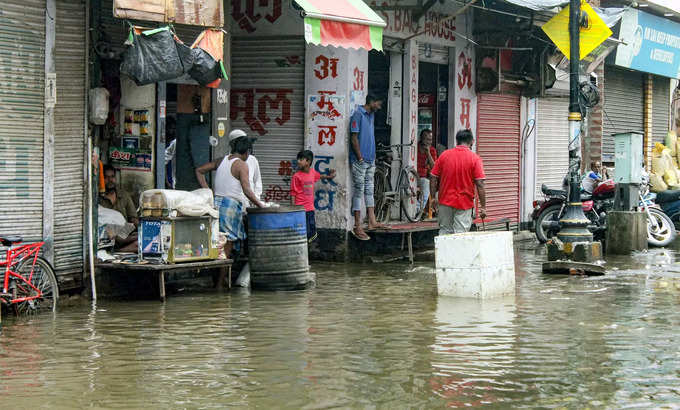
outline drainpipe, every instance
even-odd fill
[[[85,87],[86,85],[85,99],[84,134],[87,139],[86,168],[87,176],[87,248],[92,294],[92,300],[96,303],[97,295],[96,288],[94,260],[93,225],[93,195],[92,174],[93,170],[92,163],[92,138],[89,132],[89,91],[90,87],[89,80],[89,72],[90,68],[89,61],[90,25],[90,0],[86,0],[85,51]]]

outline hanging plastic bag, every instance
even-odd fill
[[[93,88],[89,90],[89,106],[90,122],[96,125],[101,125],[105,124],[109,114],[109,92],[103,86],[98,88]]]
[[[138,86],[174,79],[183,75],[190,67],[193,54],[188,51],[188,47],[181,42],[172,32],[168,26],[161,28],[143,31],[136,27],[131,27],[127,43],[128,47],[124,54],[120,69],[121,73],[125,74],[132,78]]]
[[[193,61],[192,67],[189,71],[189,75],[201,85],[205,86],[216,81],[217,80],[225,77],[224,68],[221,61],[216,60],[206,51],[199,47],[192,49]]]
[[[200,34],[191,46],[193,53],[193,66],[189,74],[194,79],[200,84],[212,88],[217,88],[221,82],[221,78],[228,78],[226,72],[223,62],[224,32],[219,29],[207,29]]]

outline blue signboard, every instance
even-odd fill
[[[672,78],[680,78],[680,24],[669,20],[630,8],[623,14],[619,38],[627,44],[618,45],[615,60],[616,65],[640,71]]]

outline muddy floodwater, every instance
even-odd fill
[[[17,319],[5,316],[0,341],[0,407],[27,408],[225,408],[430,408],[484,406],[490,407],[565,408],[679,407],[680,403],[680,268],[673,251],[654,251],[612,261],[610,274],[601,278],[548,277],[539,273],[544,251],[529,243],[517,247],[517,296],[484,302],[437,297],[432,263],[347,265],[339,264],[313,264],[319,282],[315,289],[297,292],[251,292],[240,290],[220,294],[203,289],[186,289],[162,304],[157,301],[100,301],[93,310],[88,303],[60,309],[57,313]]]

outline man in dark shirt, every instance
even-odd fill
[[[106,208],[113,209],[122,214],[126,221],[138,226],[139,221],[136,209],[130,196],[124,191],[117,187],[116,178],[116,170],[112,166],[107,164],[104,168],[105,191],[100,200],[100,204]]]

